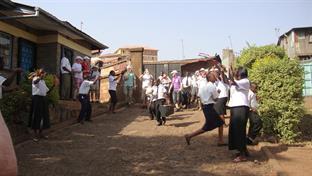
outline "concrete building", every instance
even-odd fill
[[[232,65],[234,65],[235,61],[235,57],[234,53],[232,49],[223,49],[222,52],[222,63],[226,68],[228,71],[230,67]]]
[[[25,71],[30,71],[36,68],[44,68],[48,73],[60,74],[60,59],[68,52],[68,57],[72,63],[73,62],[73,58],[78,55],[83,56],[91,56],[91,50],[101,50],[109,48],[87,34],[77,29],[68,22],[60,20],[51,14],[40,8],[17,3],[7,0],[0,2],[0,56],[3,60],[5,69],[10,69],[20,67]]]
[[[285,33],[279,37],[278,41],[278,45],[285,49],[286,52],[290,58],[294,58],[297,57],[302,61],[307,60],[311,60],[312,62],[312,27],[304,27],[300,28],[294,28]]]
[[[130,50],[133,49],[138,48],[142,48],[144,49],[143,54],[143,62],[154,62],[158,60],[158,49],[152,48],[145,46],[126,46],[119,48],[116,52],[115,50],[115,54],[119,54],[123,56],[128,56],[130,54]]]
[[[279,37],[278,42],[277,44],[283,48],[284,48],[286,52],[290,58],[297,58],[300,60],[301,64],[304,68],[304,83],[303,94],[305,97],[305,102],[306,108],[311,110],[312,112],[312,27],[302,27],[300,28],[293,28]]]

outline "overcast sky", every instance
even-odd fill
[[[295,27],[312,26],[312,0],[198,0],[13,0],[17,2],[33,6],[38,6],[54,15],[60,19],[68,21],[79,29],[83,21],[82,30],[109,47],[105,52],[114,52],[117,48],[128,45],[143,45],[159,49],[159,59],[179,59],[183,58],[182,42],[184,46],[184,58],[195,58],[202,52],[210,54],[221,53],[223,48],[233,48],[237,53],[245,47],[247,42],[251,44],[261,45],[277,43],[278,36]]]

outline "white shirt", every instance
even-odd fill
[[[229,86],[222,81],[216,81],[216,83],[217,89],[221,91],[218,98],[223,98],[228,97]]]
[[[214,99],[218,98],[218,94],[216,86],[211,82],[207,82],[207,80],[205,84],[204,81],[199,88],[198,96],[200,97],[201,103],[206,105],[209,104],[213,104],[215,103]]]
[[[74,63],[72,67],[72,70],[75,72],[74,75],[75,78],[83,79],[83,75],[82,68],[81,64],[77,63]]]
[[[32,95],[46,96],[48,91],[49,91],[49,88],[46,86],[45,81],[41,79],[36,85],[34,82],[36,80],[40,78],[38,77],[34,77],[32,81]]]
[[[197,76],[193,75],[192,78],[192,84],[191,82],[192,87],[198,87],[198,83]]]
[[[201,86],[206,84],[207,83],[207,79],[200,76],[199,75],[197,82],[198,88],[202,87]]]
[[[117,83],[117,81],[116,81],[114,76],[110,75],[109,78],[109,90],[113,90],[116,91]]]
[[[152,79],[152,75],[150,74],[144,74],[142,78],[142,88],[146,88],[151,85]]]
[[[246,78],[239,80],[235,80],[235,83],[238,85],[232,85],[230,88],[230,94],[229,107],[246,106],[248,106],[249,108],[248,94],[250,86],[250,83],[248,79]]]
[[[249,90],[248,95],[249,107],[254,109],[258,109],[259,104],[258,103],[256,96],[256,95],[253,91]]]
[[[153,97],[153,101],[155,101],[161,99],[165,99],[165,96],[164,96],[167,90],[165,88],[162,84],[157,85],[159,86],[153,86],[153,94],[152,92]]]
[[[167,75],[166,78],[162,76],[159,76],[158,79],[162,82],[160,83],[166,87],[169,87],[171,80]]]
[[[2,99],[2,85],[6,79],[5,77],[1,76],[0,77],[0,99]]]
[[[64,67],[67,68],[70,72],[72,70],[71,67],[69,60],[65,57],[64,56],[61,60],[61,72],[62,74],[66,73],[70,73],[62,68]]]
[[[187,88],[191,86],[192,84],[192,78],[188,76],[189,77],[184,77],[182,80],[182,84],[183,88]]]
[[[81,85],[79,89],[79,94],[88,94],[90,89],[90,87],[93,83],[94,85],[94,81],[92,81],[84,80]]]

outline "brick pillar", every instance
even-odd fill
[[[144,48],[132,48],[134,49],[130,49],[130,61],[134,72],[137,79],[136,80],[137,88],[134,92],[133,98],[134,97],[136,102],[142,102],[141,97],[142,86],[142,82],[139,80],[139,76],[142,74],[143,68],[143,56]]]

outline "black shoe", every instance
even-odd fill
[[[163,123],[164,126],[166,123],[166,117],[162,117]]]
[[[159,122],[157,126],[162,126],[162,122]]]
[[[253,141],[253,140],[248,137],[246,137],[246,144],[249,145],[255,145]]]

